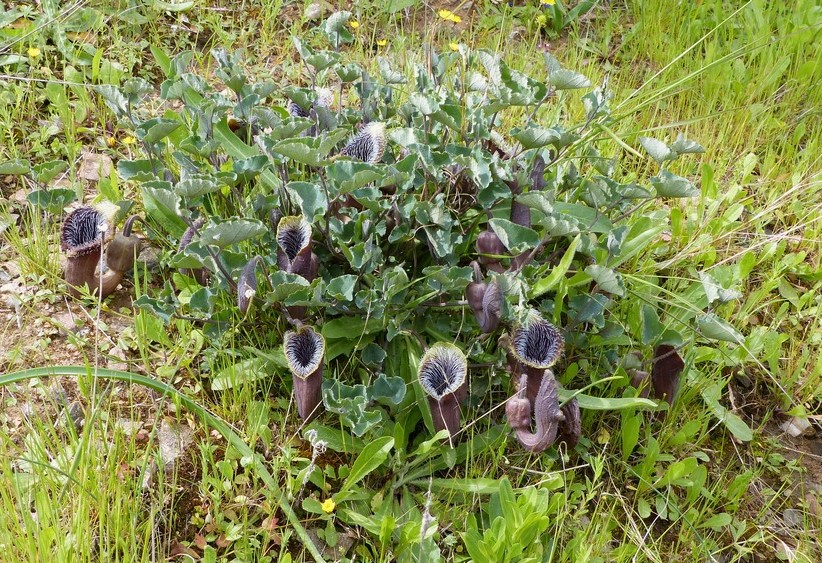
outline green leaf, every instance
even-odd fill
[[[586,88],[591,86],[590,80],[582,74],[566,69],[560,69],[549,72],[548,83],[557,90],[562,90]]]
[[[496,218],[489,220],[489,225],[507,249],[511,252],[517,254],[534,248],[541,243],[541,238],[537,232],[530,228],[519,225],[505,219]]]
[[[122,87],[122,90],[130,100],[137,101],[142,97],[152,92],[153,90],[152,84],[142,78],[134,77],[125,81]]]
[[[642,317],[642,341],[643,345],[647,345],[653,342],[662,335],[664,328],[660,321],[656,310],[649,304],[643,303],[641,311]]]
[[[334,68],[336,73],[342,82],[347,83],[355,82],[362,74],[362,69],[357,63],[350,63],[345,65],[338,65]]]
[[[578,221],[583,230],[606,234],[612,231],[614,226],[606,216],[597,209],[581,204],[558,201],[553,203],[554,211],[561,216],[568,216]]]
[[[669,147],[678,154],[693,154],[704,153],[705,149],[701,145],[694,141],[686,139],[683,134],[679,134],[676,140]]]
[[[104,103],[109,107],[116,116],[122,118],[128,116],[128,101],[118,87],[108,84],[95,86],[94,89],[103,99]]]
[[[237,219],[216,224],[210,225],[201,230],[201,239],[204,243],[218,246],[222,248],[247,240],[253,239],[262,236],[268,229],[262,222],[255,220]]]
[[[651,183],[659,197],[694,197],[700,195],[700,190],[685,178],[681,177],[666,170],[662,170],[658,175],[650,179]]]
[[[653,138],[640,136],[639,141],[642,146],[655,161],[660,164],[665,161],[670,160],[674,160],[676,157],[676,153],[671,150],[666,143]]]
[[[328,208],[328,203],[325,191],[317,184],[306,182],[290,182],[285,186],[290,195],[295,199],[301,210],[301,214],[311,223],[315,222],[320,218],[324,216]]]
[[[447,491],[456,491],[473,494],[492,494],[500,491],[500,480],[489,478],[462,478],[458,479],[448,478],[435,478],[415,481],[414,484],[426,489],[430,486],[432,490]]]
[[[395,376],[389,377],[381,373],[371,386],[369,391],[372,399],[381,402],[398,405],[402,402],[405,396],[407,388],[405,381],[400,377]]]
[[[0,163],[0,175],[21,175],[26,174],[31,170],[31,166],[28,160],[16,159],[18,160],[11,160]]]
[[[301,276],[297,274],[288,273],[280,270],[273,273],[270,280],[273,289],[265,294],[267,302],[272,303],[282,302],[292,294],[310,287],[310,283]]]
[[[215,391],[220,391],[236,387],[240,385],[251,383],[268,377],[272,374],[271,365],[262,358],[249,358],[232,364],[215,375],[211,380],[211,389]]]
[[[59,174],[68,168],[68,163],[62,160],[55,160],[35,165],[31,168],[31,172],[35,179],[42,184],[47,184]]]
[[[220,189],[220,185],[209,179],[197,178],[181,180],[175,187],[174,189],[181,197],[191,199],[199,197],[206,194],[211,193]]]
[[[532,299],[540,296],[550,290],[559,283],[560,279],[565,276],[569,269],[577,248],[580,242],[580,235],[577,235],[571,243],[558,264],[547,277],[538,280],[532,285],[530,295]]]
[[[713,303],[716,301],[723,303],[739,299],[743,296],[739,290],[726,289],[710,274],[704,271],[699,273],[700,280],[709,303]]]
[[[152,44],[150,48],[155,60],[165,76],[169,77],[172,71],[172,63],[170,58],[162,48]]]
[[[598,397],[576,392],[572,390],[560,389],[559,394],[560,402],[565,403],[573,398],[577,398],[580,409],[593,410],[618,410],[634,408],[645,408],[653,410],[657,410],[658,406],[656,402],[652,400],[639,397],[634,398],[632,397],[619,398],[609,397]]]
[[[233,164],[233,169],[237,176],[239,178],[244,181],[250,181],[262,172],[269,163],[269,158],[263,155],[259,155],[248,158],[235,160]]]
[[[157,174],[151,160],[146,159],[132,160],[127,160],[123,159],[118,162],[117,167],[118,173],[124,180],[147,181],[157,179]],[[158,173],[163,170],[159,167]]]
[[[440,107],[436,100],[431,96],[427,96],[418,92],[413,92],[409,98],[409,102],[421,112],[425,116],[431,115],[439,111]]]
[[[314,68],[316,72],[320,72],[336,64],[340,58],[340,54],[330,51],[322,50],[324,51],[318,51],[310,55],[304,59],[306,63]],[[344,29],[341,35],[347,32]]]
[[[511,136],[521,143],[524,149],[529,149],[538,148],[558,142],[562,139],[562,132],[553,128],[546,128],[530,124],[525,129],[516,128],[512,129]]]
[[[702,528],[709,528],[715,531],[720,532],[724,528],[730,525],[732,521],[732,516],[725,512],[723,512],[718,514],[714,515],[700,523],[697,527]]]
[[[415,5],[418,0],[389,0],[387,7],[388,13],[394,14],[405,9]]]
[[[352,301],[354,297],[353,293],[358,277],[350,274],[346,274],[332,279],[328,283],[326,287],[327,294],[333,298],[342,301]]]
[[[352,487],[385,462],[394,444],[394,437],[384,436],[377,439],[365,446],[353,464],[347,478],[339,490],[334,496],[342,495],[349,491]]]
[[[26,198],[29,202],[46,211],[53,214],[58,214],[68,205],[77,199],[77,195],[74,190],[63,188],[53,188],[48,190],[36,190],[28,194]]]
[[[370,184],[380,182],[385,179],[386,175],[385,168],[381,165],[377,165],[349,160],[341,160],[333,163],[326,168],[326,172],[335,189],[337,194],[346,194]]]
[[[747,442],[753,440],[753,433],[749,426],[739,417],[735,414],[727,410],[718,400],[721,394],[721,389],[718,383],[714,383],[703,388],[701,394],[706,404],[718,419],[737,439]]]
[[[339,11],[330,15],[325,22],[323,27],[326,34],[330,37],[344,29],[352,14],[348,11]]]
[[[160,117],[146,120],[135,129],[136,136],[147,143],[155,143],[163,139],[179,128],[183,124],[179,121]]]
[[[584,270],[597,284],[604,291],[623,297],[625,296],[625,286],[621,275],[617,272],[610,268],[598,265],[589,265]]]
[[[195,4],[195,0],[163,1],[165,0],[151,0],[151,5],[155,10],[169,12],[182,12],[191,9]]]
[[[400,72],[393,70],[388,60],[383,57],[378,57],[377,60],[379,68],[380,74],[385,82],[388,84],[402,84],[406,82],[405,76]]]
[[[322,335],[327,339],[335,339],[358,340],[365,335],[381,331],[383,328],[383,320],[371,318],[367,321],[361,317],[339,317],[323,324],[321,331]]]
[[[301,138],[283,139],[271,147],[272,151],[283,155],[294,161],[314,167],[328,166],[329,162],[325,158],[326,154],[321,154],[319,149],[317,148],[315,139]]]
[[[157,188],[146,185],[142,185],[141,190],[144,207],[146,211],[146,215],[157,222],[169,233],[177,239],[184,233],[187,228],[186,224],[181,217],[180,199],[178,195],[169,189]]]
[[[708,339],[724,341],[740,344],[744,341],[743,335],[736,330],[733,326],[713,313],[707,313],[696,318],[698,328],[701,334]]]

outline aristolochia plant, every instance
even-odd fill
[[[640,141],[659,164],[659,174],[645,181],[620,170],[609,107],[611,94],[546,54],[544,67],[529,75],[509,67],[494,52],[466,49],[435,54],[404,72],[379,57],[376,72],[342,60],[348,14],[341,11],[321,26],[334,51],[293,39],[312,84],[304,86],[252,81],[243,68],[241,54],[215,50],[217,85],[193,71],[189,52],[170,58],[158,52],[158,61],[168,77],[159,88],[160,98],[176,108],[154,117],[142,100],[154,87],[138,78],[97,90],[117,117],[133,130],[146,153],[144,159],[119,161],[120,177],[138,187],[147,218],[165,233],[163,265],[178,272],[161,291],[140,297],[138,305],[167,319],[175,315],[202,320],[214,353],[205,355],[206,374],[221,351],[243,341],[251,324],[269,339],[269,351],[283,342],[302,420],[318,414],[320,400],[358,435],[387,428],[385,422],[402,413],[407,437],[421,420],[431,432],[444,427],[453,435],[459,426],[459,409],[454,394],[463,381],[490,383],[489,366],[501,367],[508,355],[515,407],[509,414],[517,433],[532,451],[559,438],[573,445],[580,437],[579,407],[655,405],[651,400],[623,398],[628,360],[661,344],[680,347],[693,333],[664,309],[646,305],[657,301],[656,277],[639,284],[620,272],[660,240],[669,223],[666,212],[645,204],[657,198],[690,197],[699,193],[690,180],[668,169],[679,155],[703,151],[699,145],[680,137],[671,146],[653,138]],[[581,366],[602,400],[572,400],[565,388]],[[579,89],[587,89],[579,122],[563,123]],[[467,409],[489,408],[488,399],[464,389]],[[552,435],[533,445],[530,415]],[[636,303],[619,301],[630,291],[650,295]],[[278,362],[263,362],[268,373],[284,369]],[[610,318],[616,308],[633,321]],[[463,342],[459,349],[431,342]],[[599,377],[622,374],[599,386]],[[423,358],[413,352],[431,346]],[[569,353],[560,359],[564,339]]]

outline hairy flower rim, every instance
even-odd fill
[[[64,221],[61,232],[61,249],[71,256],[82,256],[100,249],[103,234],[108,228],[108,222],[105,214],[89,206],[83,206],[71,212]]]
[[[424,391],[436,400],[440,400],[447,395],[453,393],[463,385],[467,376],[467,358],[459,348],[452,344],[444,343],[436,343],[427,350],[419,364],[418,379]]]
[[[303,379],[307,378],[319,369],[323,361],[325,349],[325,343],[323,337],[311,327],[305,325],[294,331],[287,331],[284,337],[284,352],[290,371],[297,377]]]
[[[311,226],[303,216],[286,216],[281,219],[278,226],[276,238],[279,246],[282,249],[289,261],[293,262],[300,253],[307,248],[311,240]]]
[[[525,323],[514,328],[512,336],[512,351],[517,360],[528,366],[540,369],[546,369],[552,367],[560,357],[564,343],[563,337],[557,328],[536,314],[531,314]]]

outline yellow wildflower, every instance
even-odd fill
[[[449,44],[449,48],[453,51],[458,51],[459,49],[459,45],[455,42],[450,42]]]
[[[33,47],[29,47],[27,51],[28,56],[33,59],[38,58],[41,54],[41,50],[38,48]]]
[[[541,27],[546,25],[547,23],[547,16],[543,13],[541,13],[537,15],[536,19],[537,25]]]
[[[378,39],[376,42],[376,43],[379,47],[383,47],[387,45],[387,39]]]
[[[330,514],[334,511],[336,507],[336,502],[331,498],[327,498],[321,505],[322,510],[326,513]]]
[[[106,137],[105,141],[108,147],[113,148],[116,144],[116,138],[112,136],[107,136],[109,137]]]
[[[551,6],[555,5],[556,1],[557,0],[541,0],[540,3],[543,6]]]
[[[123,145],[128,145],[135,144],[136,142],[136,138],[132,136],[126,136],[122,141]]]
[[[356,20],[352,20],[349,22],[349,26],[354,30],[358,29],[360,25],[360,23]]]
[[[455,23],[461,23],[461,17],[448,10],[444,9],[440,9],[437,13],[438,13],[439,17],[447,21]]]

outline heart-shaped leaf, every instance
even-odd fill
[[[248,240],[260,237],[268,230],[264,224],[257,220],[237,219],[207,226],[200,231],[203,243],[218,246],[222,248]]]
[[[531,250],[541,243],[541,238],[537,232],[530,228],[519,225],[505,219],[496,218],[489,221],[489,225],[502,242],[505,247],[512,253],[519,253]]]

